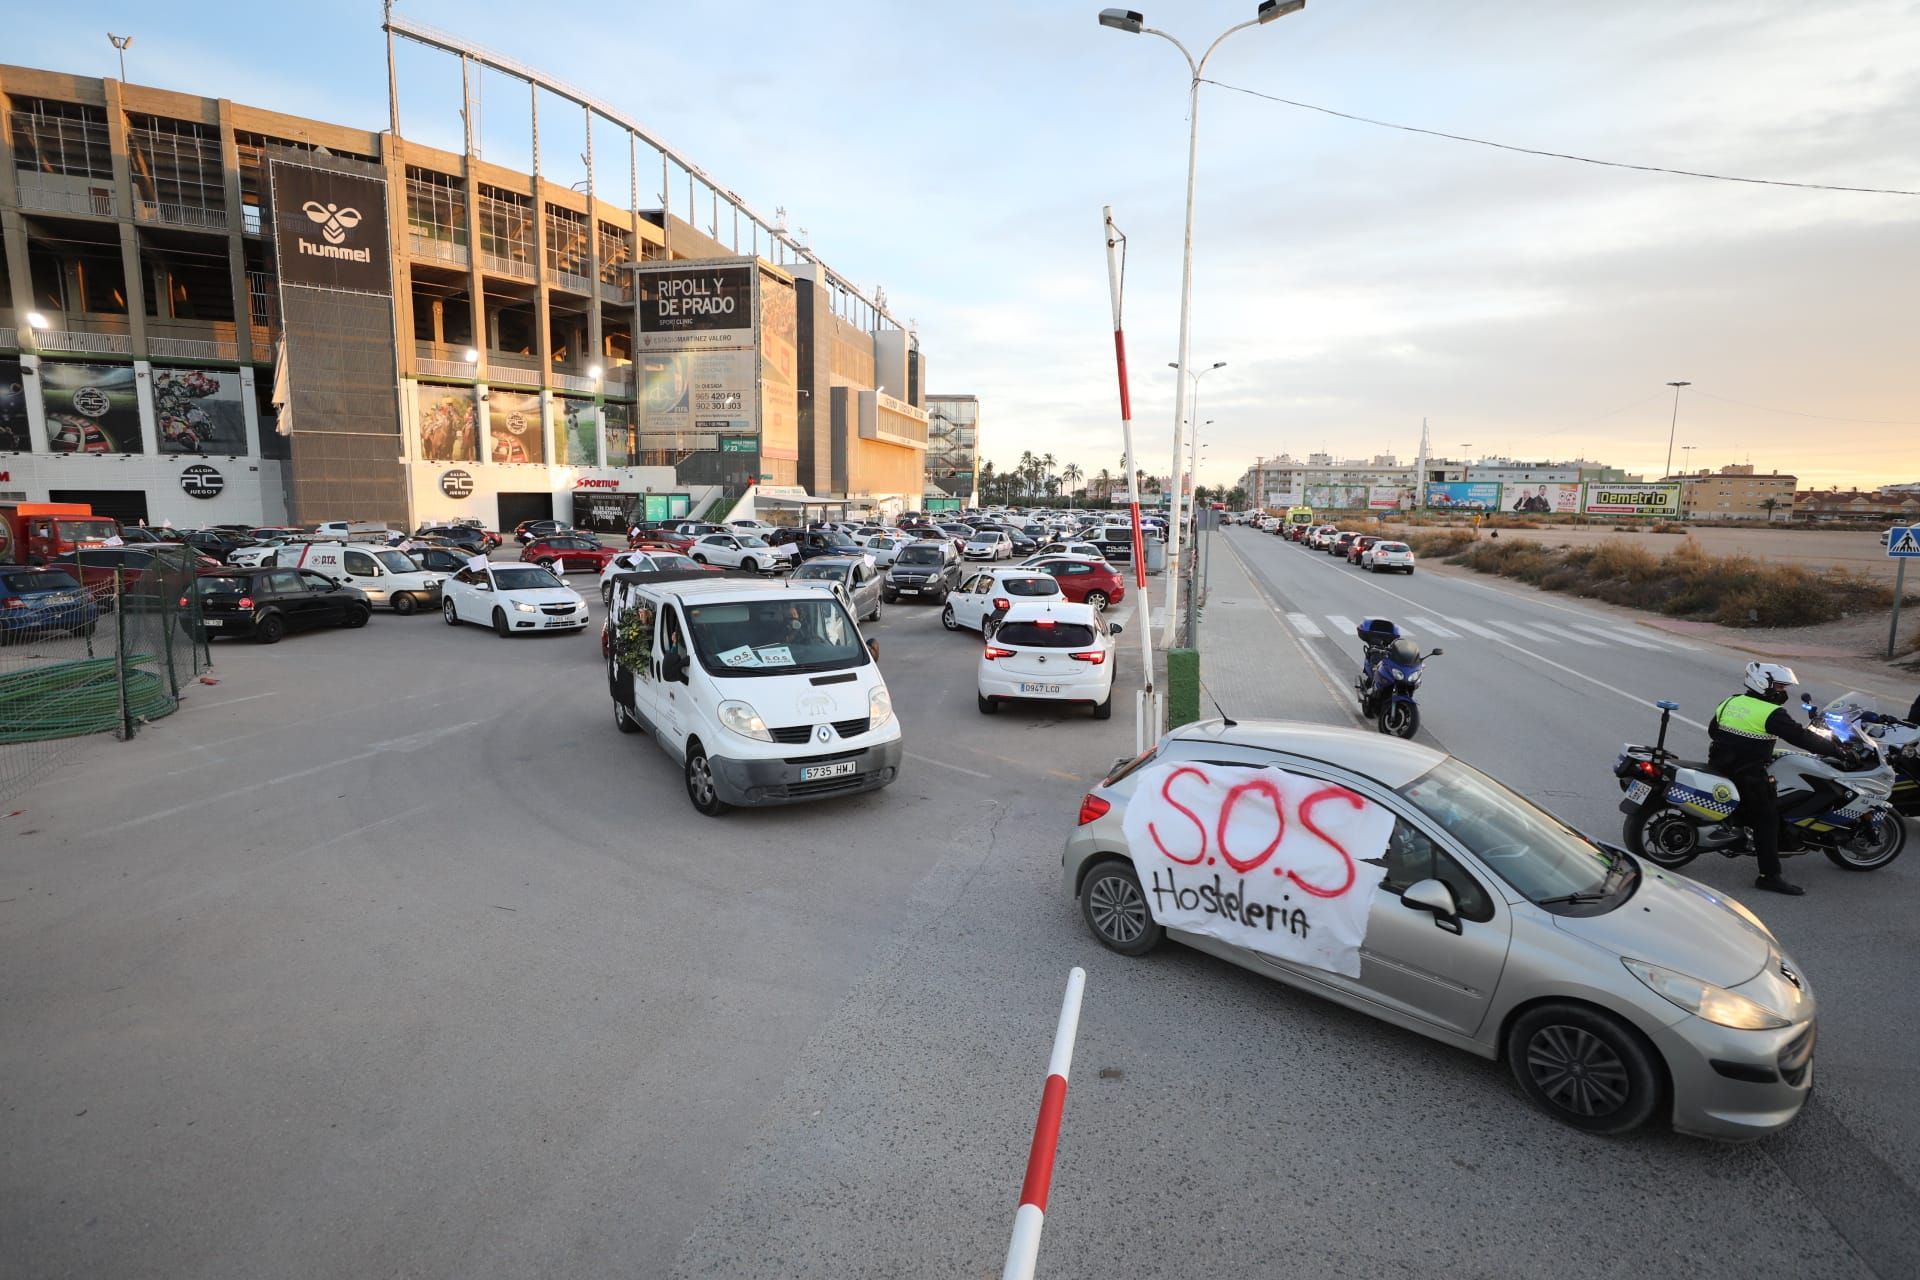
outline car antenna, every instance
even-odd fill
[[[1215,707],[1225,727],[1236,727],[1238,722],[1233,719],[1225,712],[1209,689],[1205,688],[1204,683],[1202,687],[1206,692],[1208,699]]]

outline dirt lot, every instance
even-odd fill
[[[1799,564],[1812,568],[1837,567],[1877,579],[1891,586],[1895,567],[1873,531],[1837,532],[1758,527],[1751,528],[1699,527],[1690,531],[1708,553],[1716,555],[1746,554],[1773,561]],[[1531,529],[1500,529],[1499,537],[1534,540],[1557,546],[1589,546],[1612,540],[1636,543],[1660,555],[1678,547],[1683,535],[1675,533],[1621,532],[1600,525],[1562,525]],[[1920,581],[1920,574],[1910,574],[1909,591]]]

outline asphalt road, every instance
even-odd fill
[[[1043,1276],[1202,1275],[1906,1276],[1916,1273],[1912,1044],[1914,933],[1901,910],[1914,863],[1862,878],[1802,862],[1809,896],[1763,910],[1810,971],[1824,1007],[1819,1096],[1784,1138],[1732,1148],[1651,1132],[1616,1141],[1579,1136],[1532,1110],[1503,1070],[1177,947],[1129,961],[1098,947],[1059,890],[1060,846],[1085,784],[1131,745],[1130,721],[973,709],[974,642],[940,631],[932,609],[900,605],[874,631],[906,733],[908,773],[884,793],[839,803],[701,819],[652,741],[614,732],[592,638],[515,638],[382,615],[366,630],[215,649],[221,683],[131,744],[92,743],[0,824],[0,1273],[36,1276],[993,1276],[999,1271],[1066,969],[1086,966],[1089,984],[1040,1264]],[[1543,639],[1500,644],[1462,629],[1422,695],[1437,740],[1590,823],[1611,813],[1611,753],[1652,716],[1547,661]],[[1388,601],[1324,558],[1236,532],[1275,609],[1260,648],[1312,719],[1345,715],[1308,655],[1338,668],[1358,645],[1300,633],[1284,615],[1324,619]],[[1697,671],[1681,701],[1703,703],[1729,658],[1637,649],[1598,676],[1630,692],[1667,681],[1660,664]],[[1467,586],[1415,576],[1378,585],[1416,598],[1431,621],[1533,617]],[[1561,641],[1551,660],[1577,672],[1603,648]]]

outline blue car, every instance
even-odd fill
[[[98,617],[98,608],[89,592],[64,571],[16,565],[0,565],[0,640],[47,637],[64,632],[78,635],[91,633]]]

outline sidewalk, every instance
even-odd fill
[[[1210,587],[1198,626],[1203,718],[1217,715],[1208,694],[1233,718],[1283,718],[1350,727],[1355,723],[1345,704],[1344,691],[1330,687],[1331,681],[1282,622],[1233,549],[1224,531],[1211,533]]]

